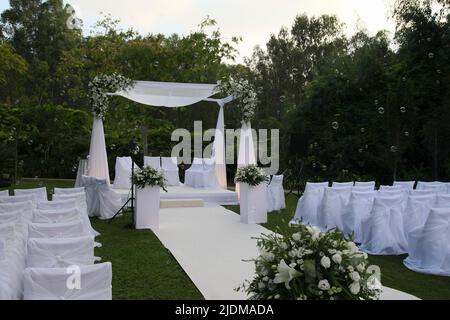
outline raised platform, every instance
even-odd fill
[[[216,203],[222,205],[233,205],[238,204],[238,197],[236,192],[220,188],[214,189],[198,189],[182,185],[178,186],[167,187],[168,192],[161,191],[161,200],[168,199],[175,199],[179,200],[184,199],[199,199],[204,202],[211,203]],[[116,192],[122,195],[125,202],[131,190],[125,189],[112,189]]]

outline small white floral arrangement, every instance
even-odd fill
[[[256,107],[258,103],[257,94],[253,87],[248,80],[240,79],[234,79],[233,77],[229,77],[229,78],[218,81],[218,89],[228,95],[232,95],[237,102],[241,117],[241,121],[246,122],[250,122],[254,118],[255,114]]]
[[[135,171],[132,175],[132,180],[135,186],[140,189],[143,189],[148,186],[153,187],[158,186],[167,192],[166,187],[166,181],[164,175],[155,169],[150,166],[144,166],[143,168]]]
[[[95,77],[89,84],[89,92],[90,100],[92,105],[93,111],[97,117],[104,118],[108,110],[109,104],[109,98],[108,93],[114,93],[121,90],[126,91],[132,88],[134,82],[130,79],[116,73],[110,75],[106,74],[102,74]]]
[[[247,166],[238,168],[237,172],[235,176],[235,183],[245,183],[249,185],[254,187],[259,185],[264,182],[267,182],[268,178],[261,169],[255,165],[249,165]]]
[[[260,252],[259,257],[253,260],[256,266],[256,275],[252,281],[248,281],[236,290],[244,290],[252,300],[280,299],[291,300],[378,300],[381,292],[381,284],[377,275],[370,273],[367,254],[359,251],[354,242],[346,240],[342,232],[333,230],[323,233],[318,228],[302,224],[292,226],[294,233],[288,236],[283,236],[278,234],[264,235],[257,239]]]

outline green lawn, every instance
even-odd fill
[[[110,223],[96,219],[92,219],[92,226],[102,234],[97,239],[104,247],[96,249],[96,255],[102,257],[103,261],[111,261],[113,266],[113,299],[203,299],[201,294],[168,251],[151,231],[136,231],[126,227],[130,222],[130,215],[126,215]],[[415,295],[423,299],[450,299],[450,277],[441,277],[425,275],[413,272],[402,265],[403,256],[370,256],[370,262],[381,267],[383,284],[390,287]],[[292,195],[287,197],[287,208],[279,213],[271,213],[266,228],[274,231],[278,227],[286,228],[287,224],[293,215],[298,198]],[[47,180],[23,179],[16,188],[28,188],[46,186],[50,192],[55,187],[72,187],[74,182],[63,180]],[[239,213],[239,206],[227,206],[231,210]]]

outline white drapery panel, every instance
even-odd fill
[[[227,189],[227,183],[225,155],[225,136],[224,113],[224,103],[220,102],[220,108],[216,128],[215,133],[215,137],[213,147],[213,152],[212,156],[215,162],[215,171],[218,183],[222,188]]]
[[[89,176],[95,177],[99,179],[103,179],[107,181],[108,185],[110,181],[109,176],[109,171],[105,139],[103,123],[102,119],[95,116],[94,117],[90,147],[88,168]]]
[[[182,83],[159,82],[147,81],[135,81],[133,88],[126,91],[120,91],[110,94],[124,97],[133,101],[147,105],[162,107],[181,107],[194,104],[212,96],[218,92],[216,84],[204,84]]]
[[[256,165],[256,159],[255,155],[254,142],[252,134],[251,123],[247,122],[248,123],[243,122],[240,134],[238,159],[237,164],[238,168],[243,167],[249,165]],[[240,189],[239,184],[236,184],[236,191],[240,197]]]

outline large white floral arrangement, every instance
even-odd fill
[[[153,187],[157,186],[161,188],[167,192],[166,187],[166,181],[164,175],[155,169],[150,166],[144,166],[143,168],[135,171],[132,175],[132,180],[135,186],[139,189],[143,189],[148,186]]]
[[[268,178],[263,172],[260,168],[255,165],[247,165],[249,166],[239,167],[235,176],[235,183],[245,183],[251,186],[257,186],[262,183],[267,181],[269,179]]]
[[[244,290],[248,295],[250,299],[262,300],[269,299],[302,300],[355,300],[378,299],[381,292],[381,284],[377,276],[369,272],[373,266],[368,269],[368,257],[366,253],[360,252],[354,242],[346,240],[341,232],[332,230],[324,233],[317,228],[301,224],[296,226],[292,226],[294,233],[288,236],[282,236],[278,234],[264,235],[257,239],[260,256],[254,260],[256,267],[256,274],[253,280],[245,282],[238,290]]]
[[[218,89],[225,94],[233,96],[236,101],[237,102],[242,122],[249,122],[254,119],[256,107],[258,103],[257,94],[252,85],[247,80],[241,79],[234,79],[233,77],[229,77],[229,78],[218,81]]]
[[[132,88],[134,82],[130,79],[123,76],[117,73],[110,74],[102,74],[95,77],[89,84],[89,94],[92,107],[94,112],[97,117],[104,118],[108,110],[109,104],[109,98],[108,93],[114,93],[121,90],[126,91]]]

